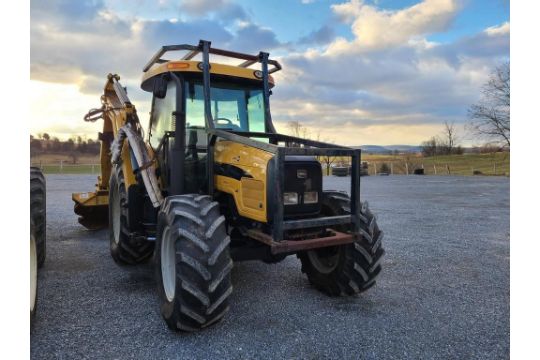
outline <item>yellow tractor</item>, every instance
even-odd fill
[[[277,133],[272,121],[269,100],[274,81],[271,74],[281,69],[280,64],[264,52],[254,55],[213,48],[209,42],[201,40],[198,45],[179,45],[163,46],[143,69],[142,89],[153,94],[148,132],[144,133],[134,107],[116,75],[109,74],[101,100],[102,108],[90,110],[84,120],[103,119],[103,132],[99,133],[101,144],[101,171],[95,191],[72,194],[80,224],[94,229],[109,223],[111,257],[120,265],[133,265],[154,259],[162,315],[169,327],[174,330],[195,331],[219,321],[229,309],[229,298],[232,292],[230,274],[234,261],[259,259],[268,263],[277,262],[295,253],[302,262],[302,269],[314,287],[332,296],[355,295],[373,286],[381,268],[380,262],[384,251],[381,245],[382,234],[366,204],[360,202],[360,150],[285,135]],[[333,156],[350,157],[352,166],[350,196],[345,192],[323,190],[322,168],[315,156]],[[225,64],[210,61],[210,56],[225,58]],[[167,60],[164,55],[175,52],[178,60]]]

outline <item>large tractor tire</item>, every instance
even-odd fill
[[[34,233],[36,246],[37,262],[38,269],[43,266],[46,256],[46,183],[44,175],[38,167],[30,167],[30,205],[31,219],[34,225]]]
[[[30,227],[30,318],[32,323],[35,315],[37,304],[37,278],[38,266],[37,249],[35,235],[35,228],[32,219],[30,219],[31,224]]]
[[[359,240],[354,243],[306,251],[298,254],[302,264],[302,270],[307,276],[311,284],[319,290],[332,296],[344,296],[357,294],[367,290],[375,284],[376,278],[381,270],[381,261],[384,251],[381,245],[383,234],[378,228],[375,217],[368,208],[367,203],[363,203],[361,211],[361,228]],[[350,214],[350,198],[346,193],[336,192],[324,192],[322,202],[323,216],[333,216]],[[341,228],[340,231],[351,232],[346,228]]]
[[[232,292],[230,274],[233,264],[229,251],[230,239],[226,232],[225,219],[220,213],[219,204],[206,195],[181,195],[167,197],[158,215],[155,264],[158,289],[161,305],[161,313],[170,329],[191,332],[204,328],[221,320],[229,308],[229,298]]]
[[[115,165],[114,170],[111,175],[109,186],[109,227],[110,249],[111,255],[115,262],[120,265],[133,265],[143,263],[152,258],[155,243],[131,236],[132,233],[129,222],[129,206],[127,192],[121,165]]]

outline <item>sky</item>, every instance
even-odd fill
[[[85,123],[82,118],[90,108],[100,107],[100,97],[108,73],[117,73],[136,107],[143,126],[147,126],[152,95],[139,89],[143,66],[162,45],[188,43],[197,44],[200,39],[210,40],[215,47],[256,54],[262,49],[281,62],[283,70],[275,74],[276,83],[271,100],[272,117],[279,132],[287,132],[287,122],[297,121],[308,128],[312,137],[347,145],[381,145],[400,144],[417,145],[442,131],[444,122],[454,123],[459,130],[462,144],[468,146],[480,143],[465,130],[468,106],[479,100],[481,87],[488,79],[495,66],[509,60],[510,40],[509,0],[352,0],[348,1],[306,0],[251,1],[247,0],[78,0],[32,0],[30,10],[30,114],[32,135],[46,132],[63,140],[76,135],[96,139],[101,123]]]

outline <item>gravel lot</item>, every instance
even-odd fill
[[[509,179],[484,177],[424,177],[420,176],[362,177],[361,184],[363,200],[368,200],[385,234],[383,242],[386,252],[378,284],[366,293],[354,298],[330,298],[314,290],[300,271],[300,262],[293,256],[274,266],[256,262],[236,263],[232,273],[234,291],[231,301],[231,310],[222,322],[197,334],[174,333],[169,330],[160,317],[152,267],[148,265],[126,269],[117,266],[109,256],[107,231],[89,232],[78,224],[72,209],[71,192],[93,190],[96,176],[78,175],[47,175],[48,244],[46,262],[40,273],[38,312],[31,334],[31,354],[33,359],[111,358],[132,359],[198,358],[203,359],[229,358],[238,359],[270,358],[305,359],[345,358],[350,359],[415,359],[424,358],[489,359],[509,357]],[[326,188],[347,190],[349,178],[325,178]]]

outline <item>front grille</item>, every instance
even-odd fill
[[[322,197],[322,169],[320,163],[312,157],[286,157],[285,162],[285,177],[284,192],[296,192],[299,196],[299,203],[296,205],[284,205],[284,213],[286,218],[294,218],[306,216],[312,216],[318,214],[321,209],[320,201]],[[317,191],[319,202],[314,204],[304,204],[304,193],[309,191]]]

